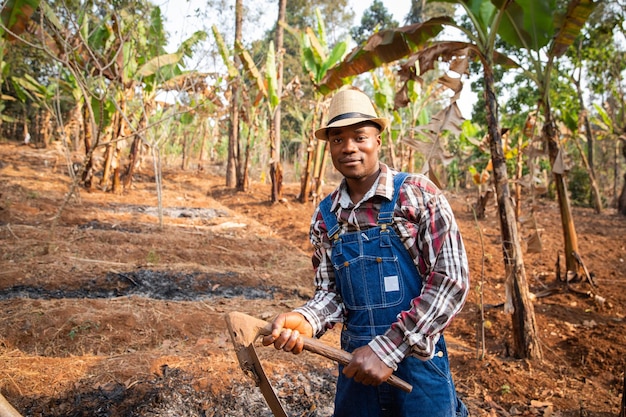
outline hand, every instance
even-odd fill
[[[277,316],[272,323],[272,334],[263,337],[262,343],[266,346],[273,344],[276,349],[297,354],[301,353],[304,347],[304,341],[301,336],[313,337],[313,329],[311,325],[302,314],[294,312],[288,313],[283,313]]]
[[[356,381],[365,385],[372,385],[376,386],[381,384],[387,380],[393,373],[393,369],[387,366],[369,346],[365,345],[353,351],[353,356],[351,361],[343,370],[343,374],[347,377],[352,378]]]

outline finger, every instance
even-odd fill
[[[296,330],[294,333],[295,333],[296,337],[296,343],[291,352],[297,355],[297,354],[301,353],[304,349],[304,340],[300,334],[300,332]]]
[[[342,372],[346,377],[350,378],[354,378],[357,370],[357,367],[355,366],[351,363],[349,363],[349,364],[345,366]]]
[[[271,335],[276,339],[279,337],[286,324],[286,318],[284,314],[280,314],[280,315],[276,317],[272,324],[272,330]]]
[[[264,336],[262,339],[262,343],[264,346],[268,346],[274,343],[275,339],[273,335],[271,333],[270,335]]]
[[[293,352],[293,350],[297,345],[300,337],[300,333],[296,330],[293,330],[283,349],[283,350],[291,352]]]
[[[272,328],[270,334],[266,335],[262,338],[262,345],[267,346],[274,343],[279,337],[281,333],[284,326],[284,321],[280,315],[272,322]]]
[[[304,349],[304,338],[299,336],[296,345],[292,351],[292,353],[296,354],[300,354]]]
[[[292,333],[292,330],[288,328],[284,328],[280,334],[280,336],[275,340],[274,344],[277,350],[278,349],[284,349],[284,348],[287,344]]]

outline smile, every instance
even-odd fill
[[[341,162],[340,163],[348,165],[352,165],[357,164],[362,162],[362,160],[360,159],[343,159],[339,161]]]

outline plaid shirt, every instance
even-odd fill
[[[432,358],[435,353],[435,345],[443,331],[463,306],[469,289],[469,276],[466,252],[451,208],[442,192],[423,175],[412,174],[407,177],[400,191],[394,214],[394,228],[413,260],[423,280],[422,294],[411,301],[411,310],[399,312],[397,320],[386,333],[373,339],[369,345],[386,364],[394,369],[408,355],[412,354],[424,360]],[[336,291],[334,268],[331,258],[331,243],[326,235],[327,230],[318,207],[313,214],[310,237],[315,249],[312,259],[315,272],[316,291],[314,297],[303,306],[295,310],[304,315],[313,327],[315,335],[319,336],[338,322],[343,322],[345,310],[341,297]],[[393,176],[395,172],[381,162],[381,172],[376,182],[359,203],[352,204],[344,180],[332,194],[332,212],[336,214],[341,227],[341,233],[363,230],[376,226],[376,219],[383,200],[391,200],[393,196]]]

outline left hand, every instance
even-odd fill
[[[376,386],[381,384],[387,380],[393,373],[393,369],[387,366],[367,344],[353,351],[353,356],[351,362],[343,368],[343,374],[347,377],[352,378],[356,381],[365,385],[372,385]]]

